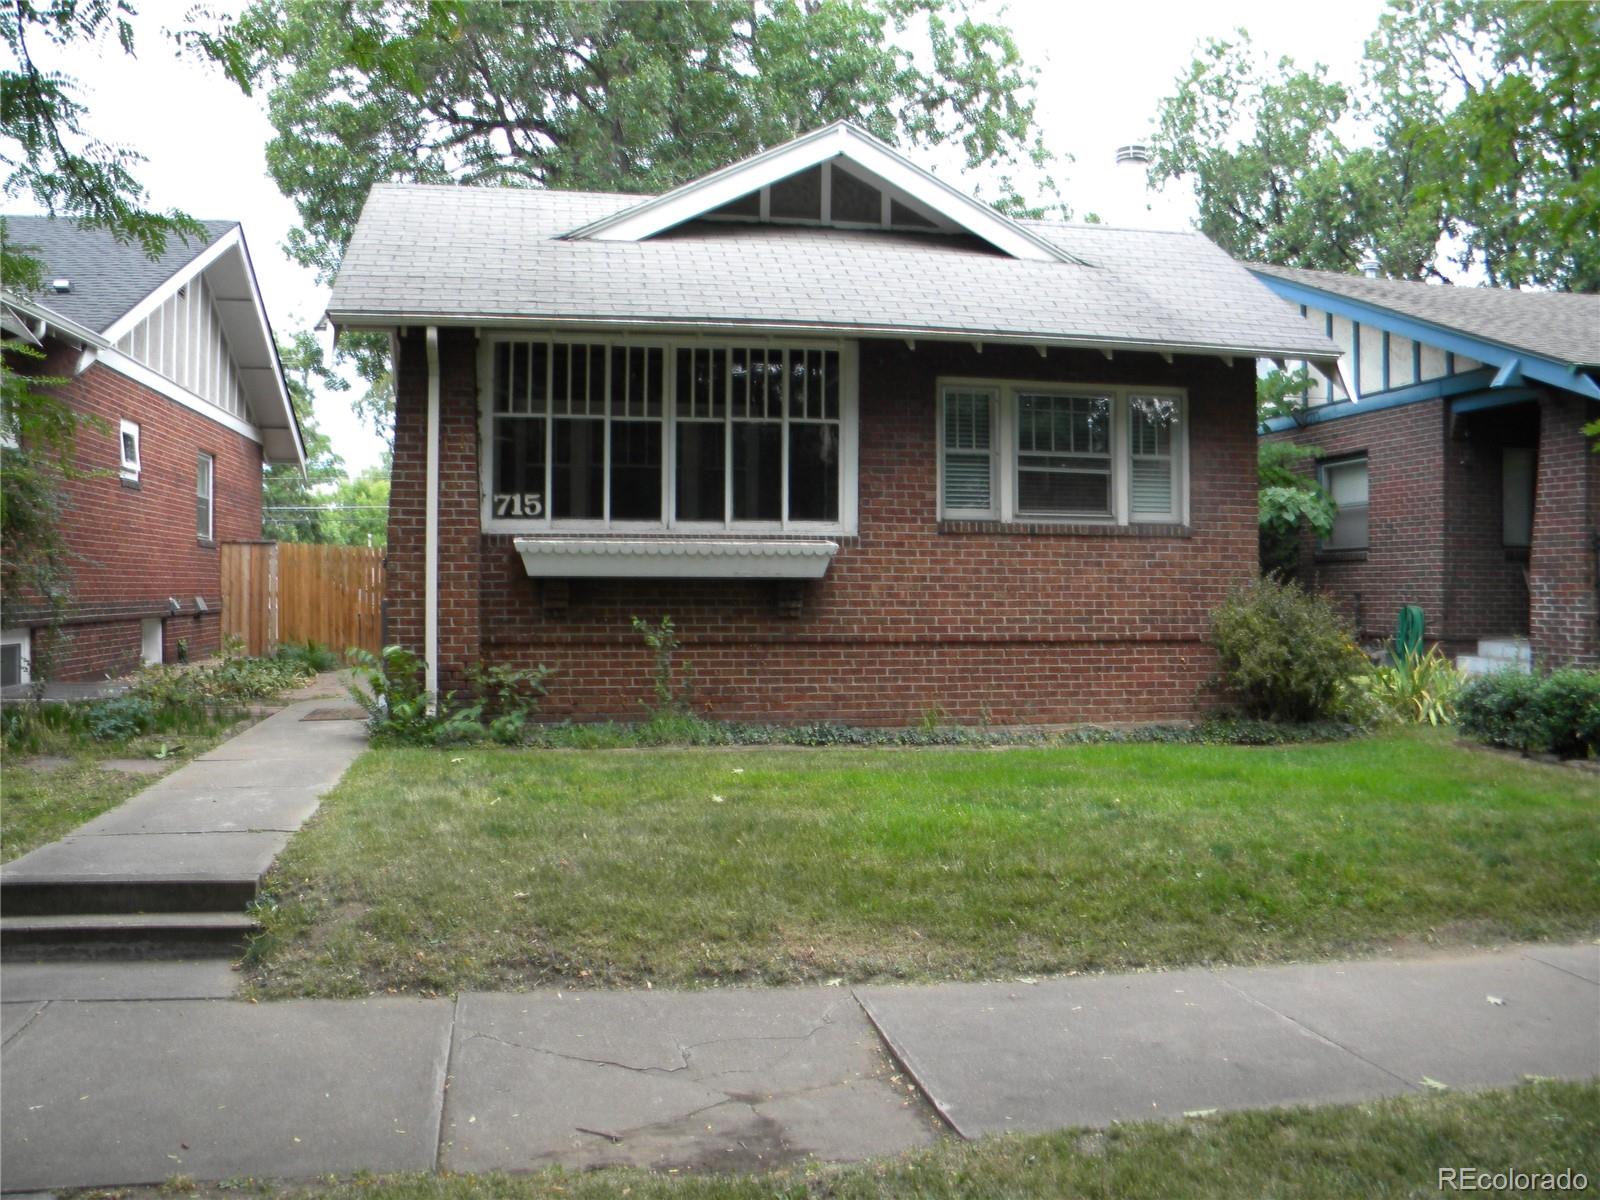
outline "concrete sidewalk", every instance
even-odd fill
[[[1515,1084],[1528,1074],[1580,1078],[1600,1075],[1600,947],[1529,946],[1487,954],[1256,969],[1200,970],[973,985],[656,992],[555,992],[251,1004],[215,999],[228,981],[205,965],[7,967],[0,976],[3,1188],[18,1191],[157,1182],[174,1175],[286,1177],[366,1171],[528,1169],[551,1164],[749,1169],[805,1157],[851,1159],[925,1146],[952,1129],[965,1136],[1286,1104],[1345,1101],[1421,1090]]]
[[[327,698],[325,685],[319,698],[299,700],[157,781],[133,798],[55,841],[0,867],[0,899],[7,958],[120,948],[124,952],[193,953],[209,946],[218,954],[236,953],[252,923],[244,912],[273,860],[365,746],[365,724],[352,719],[315,719],[324,713],[341,714],[351,706]]]

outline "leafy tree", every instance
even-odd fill
[[[1194,186],[1202,230],[1238,258],[1349,272],[1370,258],[1391,278],[1448,280],[1461,271],[1481,267],[1490,284],[1600,291],[1600,36],[1594,3],[1507,3],[1500,0],[1393,0],[1365,51],[1363,102],[1319,65],[1305,71],[1286,58],[1271,62],[1253,48],[1243,30],[1230,40],[1207,40],[1159,110],[1151,176]]]
[[[1297,569],[1301,531],[1308,528],[1318,537],[1331,535],[1337,505],[1314,477],[1300,468],[1322,451],[1285,442],[1261,442],[1258,446],[1258,489],[1259,555],[1262,572],[1292,579]],[[1296,416],[1304,410],[1304,397],[1314,382],[1304,367],[1291,372],[1272,370],[1257,378],[1257,415],[1260,426],[1278,416]]]
[[[353,478],[342,481],[330,498],[330,508],[323,518],[328,542],[345,545],[386,547],[390,475],[390,466],[386,463],[372,467]]]
[[[926,145],[958,141],[969,164],[1044,165],[1049,159],[1033,124],[1033,81],[1007,28],[976,21],[944,0],[838,0],[834,3],[638,2],[398,5],[381,0],[357,0],[334,8],[318,0],[258,0],[242,18],[237,34],[252,50],[255,75],[269,84],[269,115],[279,135],[268,144],[268,171],[301,212],[302,228],[291,234],[290,253],[329,276],[335,269],[368,191],[378,181],[460,182],[640,192],[665,189],[834,119],[853,118],[887,141]],[[917,51],[885,40],[891,31],[902,40],[921,34]],[[1021,203],[1013,188],[1001,199]]]
[[[274,464],[263,471],[263,537],[290,542],[323,542],[332,540],[324,527],[328,488],[344,479],[343,461],[333,452],[331,441],[314,423],[313,398],[316,387],[335,392],[347,391],[350,384],[325,364],[321,346],[310,332],[300,331],[287,341],[279,340],[278,350],[290,396],[299,423],[306,454],[305,472],[296,464]]]

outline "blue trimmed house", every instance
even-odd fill
[[[1509,661],[1544,666],[1600,663],[1600,463],[1581,427],[1600,416],[1600,296],[1434,285],[1253,264],[1253,274],[1338,343],[1343,352],[1337,380],[1318,378],[1301,412],[1269,422],[1262,436],[1317,448],[1316,470],[1341,507],[1333,534],[1302,546],[1301,576],[1337,596],[1368,640],[1390,636],[1401,604],[1424,608],[1427,636],[1481,670]]]

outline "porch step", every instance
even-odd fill
[[[0,962],[102,959],[163,959],[238,954],[258,925],[245,913],[203,912],[126,913],[23,916],[8,915],[0,919]]]
[[[1467,675],[1479,675],[1508,670],[1531,673],[1533,664],[1533,657],[1530,642],[1525,638],[1513,637],[1509,638],[1483,639],[1478,640],[1476,655],[1460,655],[1455,659],[1457,668]]]
[[[260,874],[232,878],[214,876],[167,878],[144,875],[73,877],[26,876],[0,877],[0,912],[4,917],[125,915],[149,913],[240,914],[255,900],[259,888]]]

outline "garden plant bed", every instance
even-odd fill
[[[1600,1172],[1600,1084],[1536,1082],[1510,1089],[1458,1094],[1410,1096],[1364,1104],[1233,1113],[1171,1123],[1150,1122],[944,1144],[929,1150],[856,1164],[810,1164],[754,1174],[655,1173],[617,1168],[582,1172],[548,1169],[527,1174],[362,1176],[347,1181],[325,1180],[308,1187],[245,1179],[198,1185],[180,1175],[160,1188],[117,1190],[127,1200],[189,1195],[210,1200],[250,1195],[284,1200],[529,1200],[801,1200],[894,1197],[940,1200],[987,1200],[991,1197],[1045,1198],[1178,1197],[1200,1200],[1269,1196],[1284,1200],[1342,1200],[1354,1196],[1436,1196],[1439,1167],[1474,1167],[1489,1175],[1510,1170],[1584,1173],[1592,1189]],[[1475,1195],[1506,1196],[1528,1193],[1485,1186]]]
[[[1595,787],[1585,774],[1461,750],[1444,734],[1408,733],[1322,745],[1267,747],[1116,745],[1007,750],[679,750],[557,753],[493,749],[368,751],[289,846],[269,880],[249,969],[257,994],[326,996],[538,986],[704,986],[737,983],[962,979],[1204,963],[1252,963],[1376,951],[1395,944],[1583,937],[1600,927],[1593,866],[1600,854]]]

